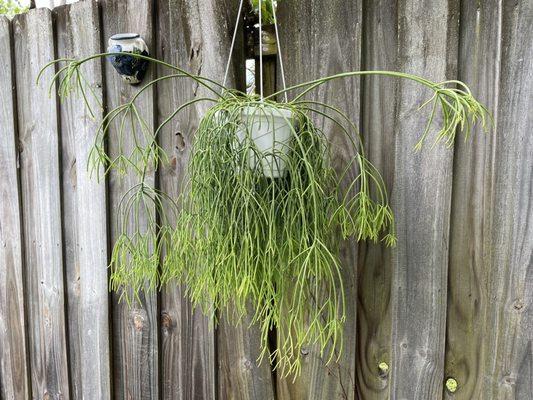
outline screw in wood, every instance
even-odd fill
[[[447,379],[445,385],[447,389],[450,393],[455,393],[457,390],[458,386],[458,382],[453,378],[451,377]]]
[[[384,363],[383,361],[378,364],[378,374],[381,378],[385,379],[388,375],[389,370],[389,366],[385,361]]]

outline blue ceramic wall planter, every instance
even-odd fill
[[[114,35],[109,39],[107,53],[130,53],[128,54],[114,54],[107,57],[110,62],[122,78],[129,83],[134,85],[140,83],[144,77],[148,66],[148,61],[140,58],[129,55],[130,54],[139,54],[145,56],[149,56],[148,46],[138,33],[121,33]]]

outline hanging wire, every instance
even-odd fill
[[[234,31],[231,45],[227,63],[224,76],[223,85],[225,87],[227,80],[228,75],[233,53],[237,35],[238,31],[239,24],[241,17],[244,0],[240,0],[239,8],[238,12],[237,19]]]
[[[274,3],[272,9],[273,10],[274,24],[276,39],[277,48],[278,56],[280,64],[280,69],[282,81],[283,88],[284,92],[285,102],[288,103],[288,97],[286,89],[285,73],[284,70],[282,57],[281,46],[279,36],[278,26],[276,12],[276,6]]]
[[[259,28],[259,53],[260,75],[259,79],[260,95],[261,101],[264,97],[263,78],[263,65],[262,20],[262,4],[264,0],[258,0]],[[238,13],[227,63],[224,76],[223,85],[224,87],[226,85],[237,35],[243,7],[244,0],[240,0]],[[274,3],[272,6],[276,39],[276,44],[280,67],[283,89],[286,90],[285,70],[284,70],[279,34],[276,12],[276,6]],[[287,92],[285,90],[284,96],[285,98],[285,102],[288,102]]]
[[[259,10],[259,50],[260,72],[260,83],[259,81],[260,89],[260,99],[263,100],[263,66],[263,56],[262,35],[262,0],[258,0]]]

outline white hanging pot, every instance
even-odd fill
[[[279,108],[266,105],[254,107],[249,106],[242,109],[241,116],[241,124],[236,133],[238,139],[242,144],[247,140],[253,140],[254,148],[248,150],[248,164],[251,169],[255,169],[259,166],[262,170],[265,177],[272,178],[277,178],[285,176],[287,168],[286,164],[286,160],[289,154],[294,128],[294,122],[293,113],[289,110]]]

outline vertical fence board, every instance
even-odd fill
[[[16,133],[15,96],[11,53],[12,47],[10,24],[7,18],[0,18],[0,52],[5,58],[0,67],[0,222],[0,398],[5,399],[22,400],[30,397],[28,382],[26,338],[25,314],[23,292],[23,258],[21,216],[18,171],[18,147]]]
[[[192,310],[180,287],[164,287],[161,293],[161,324],[160,328],[161,346],[161,390],[163,399],[186,399],[204,398],[208,400],[214,399],[215,387],[215,358],[214,331],[208,327],[209,321],[197,311]],[[186,110],[160,132],[159,143],[170,157],[170,164],[161,166],[159,184],[160,188],[174,198],[178,197],[182,188],[180,184],[184,176],[188,160],[190,138],[197,125],[197,117],[192,111]],[[185,18],[183,3],[178,0],[159,1],[157,8],[158,31],[157,38],[157,58],[166,62],[187,69],[191,50],[186,46],[185,39],[189,27]],[[157,106],[158,124],[162,123],[173,110],[193,96],[193,84],[182,77],[157,85]],[[175,72],[163,67],[158,67],[158,77]]]
[[[489,326],[484,327],[485,314],[494,306],[488,287],[493,271],[489,268],[492,249],[491,236],[491,225],[493,186],[492,177],[493,173],[492,156],[496,144],[494,134],[483,135],[482,129],[477,128],[472,139],[466,142],[458,141],[455,147],[451,223],[446,356],[445,374],[458,382],[459,388],[453,395],[445,390],[447,398],[465,399],[484,398],[483,393],[486,384],[484,363],[494,356],[494,349],[487,339]],[[501,8],[498,0],[481,3],[462,1],[459,64],[459,79],[465,81],[484,104],[494,113],[498,101],[499,69],[501,34]]]
[[[287,85],[299,83],[340,72],[360,70],[361,31],[361,1],[348,2],[337,0],[325,2],[316,0],[295,0],[280,3],[278,19],[281,25],[281,50],[284,61]],[[342,277],[344,284],[346,299],[346,321],[344,331],[344,346],[342,356],[338,362],[332,361],[327,367],[315,348],[304,349],[302,369],[302,374],[294,382],[292,377],[285,379],[278,378],[278,399],[353,399],[355,392],[356,288],[357,251],[356,244],[350,241],[342,244],[341,249]],[[313,99],[337,106],[349,115],[355,124],[359,124],[359,78],[331,82],[312,93]],[[354,154],[345,154],[346,150],[351,148],[343,134],[330,122],[322,119],[317,122],[329,135],[335,146],[335,160],[345,160]],[[356,170],[349,172],[353,179],[356,175]]]
[[[81,95],[73,94],[63,99],[60,104],[61,124],[63,209],[64,223],[64,249],[69,319],[70,375],[73,398],[106,399],[111,397],[110,374],[109,314],[107,272],[107,220],[105,182],[98,182],[95,176],[91,177],[88,171],[88,158],[98,126],[102,118],[102,65],[99,59],[85,64],[82,68],[83,76],[90,88],[88,97],[94,117],[88,111]],[[81,58],[101,52],[99,12],[97,2],[85,1],[55,9],[58,58]]]
[[[69,399],[64,291],[63,276],[60,182],[57,104],[54,96],[49,97],[48,85],[53,75],[53,68],[46,71],[39,86],[35,84],[40,69],[55,56],[51,12],[46,9],[38,9],[14,18],[17,99],[18,121],[19,126],[22,199],[24,220],[24,238],[29,337],[30,341],[32,398]],[[56,91],[53,85],[52,94]]]
[[[395,249],[387,248],[385,244],[361,243],[359,249],[357,326],[356,380],[357,399],[388,399],[390,389],[388,372],[391,364],[391,289],[393,269],[391,257]],[[376,77],[364,77],[362,84],[362,116],[361,131],[365,141],[365,147],[370,160],[381,173],[389,190],[393,189],[394,159],[391,154],[395,147],[396,104],[395,103],[398,83],[395,79]],[[396,1],[382,0],[376,1],[368,0],[363,3],[363,70],[396,70],[398,62],[397,45],[397,5]]]
[[[502,2],[501,35],[501,58],[497,107],[494,111],[496,115],[496,149],[494,153],[494,188],[492,206],[492,245],[490,266],[492,273],[488,288],[491,298],[485,331],[490,339],[486,344],[490,357],[484,367],[486,376],[483,398],[514,399],[522,400],[531,399],[533,391],[533,207],[532,199],[533,187],[533,118],[530,111],[533,100],[533,29],[533,3],[527,0],[512,2]]]
[[[533,278],[531,212],[531,189],[533,162],[532,119],[529,112],[532,103],[531,86],[532,67],[530,61],[533,55],[531,25],[533,21],[532,3],[525,1],[512,4],[495,1],[481,4],[463,3],[460,63],[460,78],[470,85],[495,115],[494,134],[476,136],[477,146],[460,143],[456,146],[450,274],[450,288],[446,361],[446,373],[457,380],[459,386],[456,394],[446,393],[447,398],[466,399],[475,398],[530,399],[533,392],[532,339]]]
[[[131,306],[124,302],[119,302],[119,294],[113,293],[113,334],[114,390],[116,399],[158,399],[158,295],[140,293],[140,301],[135,301]],[[109,37],[116,33],[129,32],[138,33],[146,42],[152,55],[155,50],[155,42],[153,38],[153,1],[137,0],[107,0],[102,2],[104,48]],[[129,100],[144,85],[132,86],[122,80],[110,64],[105,62],[106,102],[109,111]],[[118,236],[117,211],[121,198],[128,189],[138,182],[139,177],[130,172],[124,177],[114,172],[109,177],[109,184],[111,239],[114,244]],[[153,85],[139,97],[135,104],[151,130],[154,126],[154,90]],[[108,144],[110,153],[116,155],[119,142],[117,125],[111,125]],[[133,128],[128,120],[126,124],[127,129],[122,142],[123,148],[132,150],[134,144],[134,137],[126,133]],[[152,185],[155,181],[155,172],[150,168],[146,181]],[[154,67],[150,65],[144,83],[148,82],[154,75]],[[146,215],[140,215],[141,227],[147,224]]]
[[[444,357],[449,224],[453,152],[442,144],[431,148],[431,141],[418,153],[413,148],[424,130],[428,109],[418,113],[416,108],[432,95],[428,90],[412,83],[403,81],[399,83],[397,117],[395,136],[395,169],[391,197],[397,223],[398,245],[393,251],[392,324],[391,398],[428,399],[440,399],[442,394]],[[455,64],[457,56],[457,24],[458,12],[455,0],[441,0],[422,3],[411,0],[398,1],[398,42],[399,70],[420,75],[438,82],[455,78]]]
[[[486,331],[492,331],[491,340],[487,346],[492,352],[489,364],[485,366],[487,382],[484,397],[489,398],[526,400],[531,398],[533,391],[533,175],[533,117],[531,113],[533,98],[533,3],[528,0],[502,3],[502,47],[499,95],[496,120],[496,149],[494,161],[494,197],[492,211],[492,259],[490,265],[494,270],[490,282],[489,292],[493,297]]]
[[[181,287],[164,287],[161,296],[161,359],[162,395],[163,399],[179,399],[200,398],[208,400],[215,398],[216,383],[215,374],[215,335],[208,319],[198,310],[193,310]],[[181,0],[160,1],[157,8],[159,27],[157,50],[159,59],[187,70],[191,70],[191,65],[202,59],[203,52],[199,43],[191,43],[191,35],[201,35],[199,22],[188,21],[191,4]],[[170,164],[161,166],[160,175],[160,188],[175,199],[180,195],[187,166],[192,138],[198,124],[198,116],[195,108],[189,108],[180,114],[162,130],[159,139],[160,146],[170,155]],[[160,124],[180,105],[192,99],[195,95],[195,83],[185,78],[178,78],[158,85],[157,92],[158,123]],[[158,77],[175,72],[161,66],[158,70]]]

